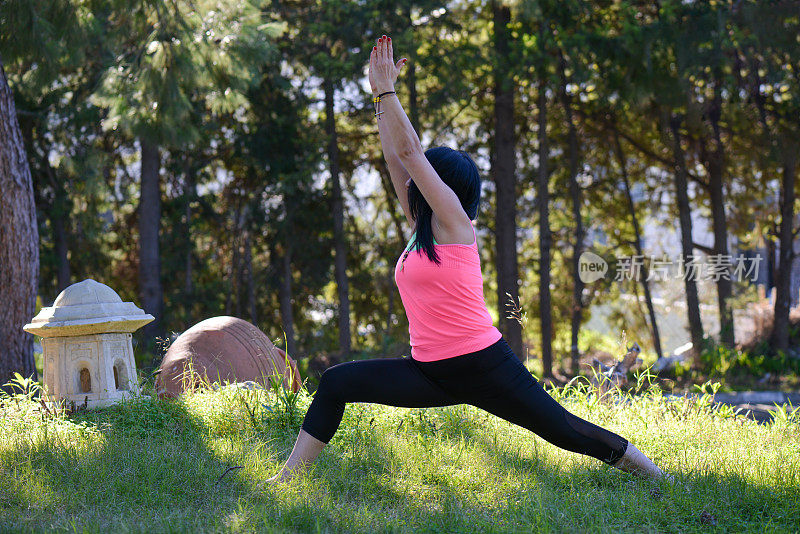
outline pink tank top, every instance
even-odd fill
[[[483,283],[476,237],[473,245],[453,244],[433,244],[441,261],[439,265],[429,260],[422,250],[410,250],[414,236],[395,266],[395,278],[408,319],[412,358],[421,361],[434,361],[453,357],[481,350],[498,341],[502,334],[494,326],[483,297]]]

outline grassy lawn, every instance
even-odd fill
[[[262,481],[274,474],[288,454],[310,398],[302,393],[294,412],[272,392],[225,387],[217,391],[201,390],[174,401],[142,399],[107,409],[64,416],[42,414],[35,403],[19,397],[3,400],[0,419],[0,531],[157,532],[188,531],[401,531],[548,531],[587,532],[610,531],[714,531],[797,532],[800,528],[800,421],[795,417],[764,425],[710,407],[708,399],[665,401],[657,389],[622,402],[602,403],[582,390],[553,390],[569,409],[630,439],[681,482],[675,486],[640,482],[597,461],[560,450],[527,432],[469,406],[424,410],[350,405],[340,430],[313,469],[288,486],[263,488]]]

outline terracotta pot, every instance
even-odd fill
[[[284,384],[295,392],[299,390],[302,382],[295,362],[280,349],[274,346],[266,335],[249,322],[233,317],[221,316],[204,320],[181,334],[171,345],[162,361],[156,383],[156,390],[159,396],[174,397],[190,387],[202,382],[223,383],[253,381],[270,388],[269,376],[283,376]],[[291,372],[286,368],[287,361]]]

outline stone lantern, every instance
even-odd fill
[[[25,331],[42,337],[44,368],[44,382],[47,387],[49,401],[57,402],[63,400],[91,408],[107,406],[139,393],[131,336],[133,332],[155,319],[131,302],[123,302],[114,289],[90,279],[66,287],[56,299],[52,307],[43,308],[31,322],[23,327]]]

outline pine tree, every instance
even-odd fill
[[[139,244],[139,283],[143,308],[157,318],[141,332],[144,337],[151,340],[162,333],[163,296],[160,243],[161,211],[161,174],[164,150],[180,150],[199,139],[199,123],[194,101],[204,102],[208,113],[229,113],[246,104],[243,95],[253,74],[272,48],[270,40],[277,32],[278,26],[263,26],[261,15],[262,2],[252,1],[224,5],[214,1],[182,1],[148,0],[131,7],[128,2],[112,0],[107,22],[112,28],[109,44],[109,53],[122,60],[107,70],[96,102],[108,109],[108,116],[104,124],[110,130],[120,130],[136,139],[140,153]]]
[[[80,34],[77,14],[68,1],[8,1],[0,4],[0,140],[0,188],[3,192],[0,201],[0,299],[3,304],[0,308],[0,384],[5,384],[15,371],[25,376],[36,376],[33,355],[33,336],[22,331],[22,327],[33,317],[38,290],[39,268],[39,239],[31,174],[13,95],[6,76],[5,65],[17,65],[35,60],[40,68],[30,75],[34,83],[44,86],[55,77],[64,58],[74,52],[76,39]]]

